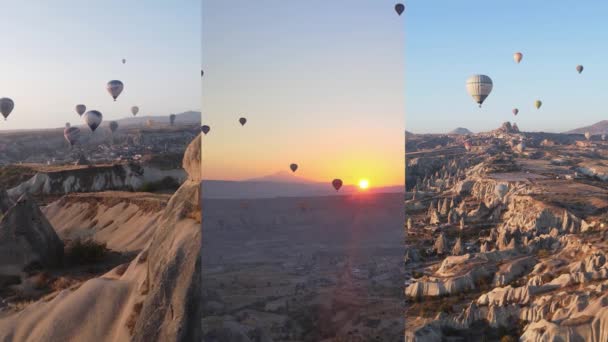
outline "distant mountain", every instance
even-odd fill
[[[244,180],[247,182],[267,182],[288,183],[315,183],[315,182],[295,175],[294,173],[286,171],[279,171],[279,172],[269,175],[261,177]]]
[[[584,134],[585,132],[589,132],[593,135],[600,134],[608,134],[608,120],[602,120],[592,125],[575,129],[565,132],[563,133],[574,134]]]
[[[359,191],[357,186],[351,185],[344,185],[337,193],[329,183],[309,182],[303,183],[293,182],[285,182],[273,180],[269,181],[257,181],[253,180],[241,181],[203,180],[202,185],[204,198],[235,199],[269,198],[282,197],[309,197],[339,195],[351,194]],[[404,192],[404,186],[390,186],[388,187],[380,187],[367,190],[370,193],[399,193]]]
[[[472,132],[466,128],[459,127],[449,132],[448,134],[460,135],[464,135],[473,134],[473,132]]]
[[[169,114],[161,116],[146,116],[140,115],[133,117],[129,117],[121,119],[116,120],[120,127],[137,126],[141,126],[146,125],[147,120],[151,120],[158,123],[165,123],[169,124],[170,120],[169,118]],[[187,111],[187,112],[176,114],[175,122],[177,125],[182,124],[201,124],[201,113],[194,111]],[[108,125],[110,121],[104,121],[102,125]]]

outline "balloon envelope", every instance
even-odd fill
[[[472,96],[476,103],[479,103],[479,108],[491,92],[493,88],[493,83],[489,76],[483,75],[473,75],[467,79],[466,84],[466,89],[470,96]]]
[[[118,80],[112,80],[107,83],[106,88],[115,101],[116,101],[116,98],[120,95],[124,88],[124,86],[122,82]]]
[[[86,112],[84,116],[84,119],[86,123],[93,132],[95,131],[97,127],[101,124],[102,120],[102,116],[103,117],[101,112],[95,110],[91,110],[91,111]]]
[[[240,118],[239,121],[241,124],[242,125],[244,125],[247,121],[247,119],[245,118]]]
[[[342,184],[343,184],[341,179],[335,179],[332,181],[332,185],[336,190],[337,191],[341,188]]]
[[[116,121],[111,121],[109,124],[110,129],[113,134],[117,129],[119,125],[118,124]]]
[[[77,104],[75,108],[76,112],[81,116],[85,113],[86,109],[86,106],[83,104]]]
[[[537,100],[535,102],[535,106],[538,110],[542,105],[542,102],[543,101]]]
[[[80,135],[80,131],[78,127],[66,127],[64,130],[64,137],[70,144],[72,147],[78,140]]]
[[[10,114],[14,108],[14,103],[12,99],[8,98],[0,98],[0,113],[4,116],[5,120]]]
[[[291,164],[290,165],[290,169],[293,171],[291,172],[295,172],[297,170],[298,166],[297,164],[293,163]]]
[[[513,57],[515,61],[515,62],[519,64],[523,57],[523,54],[520,52],[516,52]]]
[[[201,125],[201,130],[205,135],[210,131],[210,127],[207,125],[203,125],[202,127]]]
[[[134,116],[137,115],[137,114],[139,110],[138,106],[132,106],[131,109],[131,111]]]
[[[400,15],[404,12],[405,8],[405,6],[401,3],[397,3],[395,6],[395,11],[396,11],[398,15]]]
[[[176,115],[175,114],[171,114],[169,118],[170,118],[170,125],[172,125],[173,127],[176,117]]]
[[[517,108],[514,108],[512,111],[514,115],[517,115],[519,111]]]
[[[585,132],[584,135],[587,140],[590,140],[591,136],[590,132]]]
[[[576,69],[579,74],[581,74],[584,69],[585,68],[581,65],[577,65]]]
[[[126,59],[123,58],[122,61],[123,65],[124,64],[126,63]]]

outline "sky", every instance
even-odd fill
[[[364,0],[342,1],[313,0],[309,1],[229,1],[203,1],[202,42],[202,60],[205,73],[203,80],[203,122],[212,128],[203,141],[203,179],[242,180],[289,170],[291,162],[300,165],[295,175],[316,181],[327,182],[340,177],[346,184],[354,184],[366,177],[372,186],[403,185],[405,100],[405,20],[394,12],[394,1],[374,1]],[[242,116],[249,121],[242,127],[237,120]]]
[[[405,24],[406,31],[406,130],[416,133],[444,133],[458,127],[465,127],[475,132],[497,128],[504,121],[516,122],[521,130],[530,131],[561,132],[595,123],[608,118],[605,102],[605,81],[608,77],[608,47],[605,43],[608,39],[608,1],[535,1],[523,0],[493,1],[413,0],[406,2]],[[493,91],[480,109],[466,92],[465,81],[472,74],[485,74],[492,78],[494,85]],[[520,50],[524,56],[520,64],[514,63],[513,54]],[[544,103],[539,111],[534,108],[536,98]],[[574,68],[581,63],[585,69],[580,76]],[[514,107],[520,110],[515,118],[511,112]]]
[[[200,0],[165,1],[161,0],[99,1],[55,0],[9,1],[1,7],[4,14],[0,24],[2,40],[0,96],[14,99],[15,107],[7,121],[0,120],[0,130],[63,127],[67,121],[74,125],[84,123],[74,110],[75,104],[84,103],[88,108],[102,111],[105,121],[130,116],[130,106],[137,105],[140,109],[139,115],[165,115],[191,110],[200,110],[200,42],[201,7]],[[115,103],[106,90],[106,83],[113,79],[124,81],[125,89]],[[122,65],[123,57],[128,61]]]

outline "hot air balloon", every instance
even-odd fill
[[[341,179],[335,179],[332,181],[332,185],[336,190],[337,191],[341,188],[343,183]]]
[[[201,125],[201,130],[205,135],[210,131],[210,127],[207,125],[203,125],[202,127]]]
[[[239,122],[242,123],[240,124],[244,126],[247,121],[247,119],[243,117],[239,119]]]
[[[503,183],[502,183],[495,185],[495,195],[500,198],[504,197],[508,191],[508,185]]]
[[[146,121],[146,125],[149,127],[152,127],[153,125],[153,120],[149,119]]]
[[[78,127],[66,127],[64,130],[64,137],[70,144],[72,146],[77,142],[80,136],[80,131]]]
[[[175,114],[171,114],[169,118],[170,118],[170,125],[173,126],[176,118],[176,115]]]
[[[112,121],[109,123],[109,127],[112,133],[114,133],[117,129],[119,125],[118,124],[116,121]]]
[[[395,8],[395,10],[400,17],[403,12],[404,12],[405,8],[405,6],[401,3],[397,3],[394,8]]]
[[[124,64],[126,63],[126,59],[123,58],[122,61],[123,65]]]
[[[590,132],[585,132],[584,135],[587,140],[590,140],[591,136],[592,136]]]
[[[473,75],[467,79],[466,84],[466,88],[468,92],[479,105],[480,108],[484,101],[488,96],[492,90],[493,86],[492,80],[488,76],[484,75]]]
[[[81,116],[85,113],[86,109],[86,106],[83,104],[79,104],[75,106],[75,109],[79,116]]]
[[[577,65],[576,68],[577,71],[580,75],[584,69],[585,68],[581,65]]]
[[[542,105],[542,101],[538,100],[537,101],[536,99],[535,104],[536,109],[539,109]]]
[[[0,113],[4,116],[5,120],[6,120],[14,108],[14,103],[12,99],[8,98],[0,98]]]
[[[602,134],[601,136],[601,140],[604,141],[606,140],[606,134]]]
[[[120,95],[123,90],[124,86],[122,82],[118,80],[112,80],[107,83],[106,89],[116,102],[116,98]]]
[[[134,117],[135,116],[136,116],[139,110],[138,106],[133,106],[131,107],[131,111]]]
[[[293,163],[291,164],[290,165],[290,169],[293,171],[291,172],[295,172],[297,170],[298,166],[297,164]]]
[[[102,120],[102,116],[103,117],[101,112],[95,110],[91,110],[91,111],[86,112],[84,116],[84,119],[86,123],[94,133],[97,127],[101,124]]]
[[[68,122],[65,123],[65,128],[67,128],[71,127],[71,124]]]
[[[517,52],[515,53],[514,53],[513,57],[515,61],[515,62],[519,64],[523,57],[523,54],[521,52]]]
[[[470,142],[469,141],[465,141],[464,144],[464,148],[468,151],[470,151],[472,147]]]
[[[518,114],[519,110],[516,108],[515,107],[512,111],[512,113],[516,116]]]
[[[204,75],[204,72],[201,68],[201,77],[205,76]]]

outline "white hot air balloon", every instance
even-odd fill
[[[491,92],[493,87],[493,83],[489,76],[483,75],[473,75],[467,79],[466,84],[466,89],[470,96],[472,96],[476,103],[478,103],[480,107]]]
[[[517,52],[515,53],[514,53],[513,57],[515,62],[519,64],[521,61],[523,57],[523,54],[521,52]]]
[[[86,111],[86,106],[83,104],[79,104],[75,106],[76,113],[77,112],[81,117]]]
[[[91,111],[86,112],[84,116],[84,119],[86,123],[94,133],[97,127],[101,124],[102,120],[103,117],[101,112],[95,110],[91,110]]]
[[[585,132],[584,135],[587,140],[590,140],[591,136],[591,133],[589,132]]]
[[[115,101],[116,101],[117,97],[120,95],[124,88],[124,86],[122,82],[118,80],[112,80],[107,83],[106,88]]]
[[[131,111],[134,117],[135,116],[136,116],[139,110],[138,106],[133,106],[132,108],[131,106]]]
[[[6,120],[14,108],[14,103],[12,99],[8,98],[0,98],[0,113],[4,116],[5,120]]]
[[[496,184],[495,189],[495,195],[500,198],[502,199],[506,194],[508,191],[508,185],[503,183],[499,183],[501,184]]]

